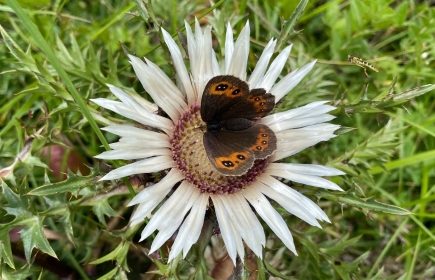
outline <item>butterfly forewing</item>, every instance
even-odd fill
[[[245,118],[251,120],[257,119],[265,116],[275,107],[275,98],[272,94],[266,93],[265,89],[254,89],[250,91],[247,83],[234,76],[226,75],[213,77],[206,85],[202,99],[201,108],[201,117],[205,122],[214,121],[221,121],[236,118]]]
[[[221,75],[212,78],[206,85],[202,98],[200,111],[202,119],[206,122],[223,120],[222,115],[230,109],[234,103],[247,97],[249,93],[249,87],[247,83],[233,76],[225,75]],[[241,114],[234,112],[234,118]]]

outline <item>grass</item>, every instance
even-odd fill
[[[168,54],[160,44],[159,25],[177,38],[177,31],[197,16],[203,24],[213,24],[216,38],[216,50],[223,46],[225,22],[231,22],[238,33],[248,18],[251,24],[251,52],[248,66],[251,70],[269,38],[280,38],[281,49],[292,42],[293,49],[284,73],[318,58],[316,66],[302,82],[285,97],[278,110],[293,108],[316,100],[331,100],[337,108],[333,122],[343,126],[337,138],[308,149],[287,160],[291,162],[327,164],[345,171],[348,175],[334,179],[347,193],[334,193],[296,184],[294,188],[318,202],[333,224],[322,224],[323,229],[314,228],[280,210],[294,235],[299,257],[294,256],[266,227],[268,242],[263,261],[249,254],[241,278],[326,279],[429,279],[435,277],[434,254],[435,235],[434,226],[435,106],[433,102],[435,7],[428,1],[340,1],[303,1],[305,9],[296,10],[297,2],[279,1],[220,1],[212,6],[202,1],[156,1],[145,4],[141,1],[25,1],[7,0],[0,8],[1,29],[0,60],[0,166],[0,176],[0,254],[2,279],[54,279],[67,275],[75,275],[81,279],[139,278],[141,274],[153,271],[158,276],[204,279],[219,270],[231,273],[231,269],[204,257],[204,247],[214,248],[215,257],[222,249],[207,240],[194,246],[186,259],[171,267],[155,255],[145,255],[152,238],[138,244],[138,236],[142,227],[125,228],[133,209],[125,207],[142,182],[157,181],[162,174],[152,174],[119,182],[115,185],[98,183],[98,179],[113,166],[121,166],[126,162],[100,162],[93,158],[116,140],[113,135],[101,131],[98,127],[126,121],[118,116],[102,110],[88,100],[97,97],[113,98],[105,84],[113,84],[133,94],[145,95],[128,62],[126,52],[144,56],[156,63],[171,77],[173,73]],[[348,62],[347,55],[355,55],[374,65],[379,71],[365,70]],[[295,10],[302,12],[300,17],[292,16]],[[166,247],[158,253],[167,257]]]

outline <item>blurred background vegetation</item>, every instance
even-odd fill
[[[312,227],[279,209],[294,235],[299,256],[293,256],[267,227],[268,244],[262,261],[249,254],[242,277],[252,279],[429,279],[435,278],[434,168],[435,164],[435,124],[433,83],[435,76],[435,1],[352,0],[308,1],[294,28],[286,29],[285,21],[290,19],[299,1],[238,1],[224,0],[211,4],[207,1],[118,1],[112,0],[90,1],[8,0],[0,2],[0,180],[2,192],[0,196],[0,261],[1,279],[55,279],[73,276],[77,279],[157,279],[163,276],[202,279],[226,279],[231,273],[222,244],[205,240],[193,248],[186,259],[169,266],[157,254],[147,255],[152,238],[138,244],[137,228],[125,229],[133,209],[125,207],[131,198],[124,181],[102,184],[97,182],[98,177],[113,167],[92,157],[104,150],[97,126],[127,122],[119,116],[103,110],[87,100],[98,97],[114,98],[105,84],[109,83],[123,88],[130,93],[147,97],[129,65],[126,53],[144,56],[158,64],[170,77],[174,77],[168,53],[160,45],[159,25],[174,35],[196,16],[202,24],[214,26],[217,54],[223,48],[225,23],[230,22],[238,34],[248,18],[251,25],[251,52],[248,65],[251,70],[270,37],[286,38],[283,45],[293,44],[292,53],[283,75],[317,58],[317,65],[300,84],[288,94],[277,110],[290,109],[316,100],[330,100],[337,108],[333,122],[343,126],[336,138],[308,149],[290,158],[289,162],[325,164],[339,168],[348,174],[342,178],[333,178],[347,193],[336,193],[290,183],[296,189],[318,202],[333,222],[320,229]],[[159,180],[161,174],[146,174],[129,179],[129,183],[137,190],[145,184]],[[363,69],[347,61],[348,55],[355,55],[374,65],[380,72]],[[115,135],[104,133],[108,143],[116,141]],[[120,166],[123,162],[112,162],[112,166]]]

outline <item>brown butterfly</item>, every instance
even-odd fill
[[[247,83],[236,77],[229,75],[221,75],[212,78],[206,85],[202,98],[200,111],[202,120],[207,124],[206,131],[203,137],[204,146],[208,157],[213,166],[222,174],[230,176],[240,176],[247,172],[253,165],[255,160],[267,158],[275,152],[277,145],[277,140],[273,131],[265,125],[256,123],[257,120],[267,115],[274,109],[275,103],[275,97],[264,89],[260,88],[250,90]]]

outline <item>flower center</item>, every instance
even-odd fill
[[[244,174],[240,176],[226,176],[218,172],[209,161],[203,142],[203,136],[206,130],[206,123],[202,121],[200,114],[200,106],[195,104],[188,110],[184,114],[179,120],[178,124],[175,126],[173,135],[171,139],[173,158],[176,163],[178,168],[185,176],[186,180],[198,187],[202,192],[206,192],[212,194],[228,194],[235,193],[252,183],[257,177],[263,173],[268,163],[267,159],[256,160],[253,166]]]

